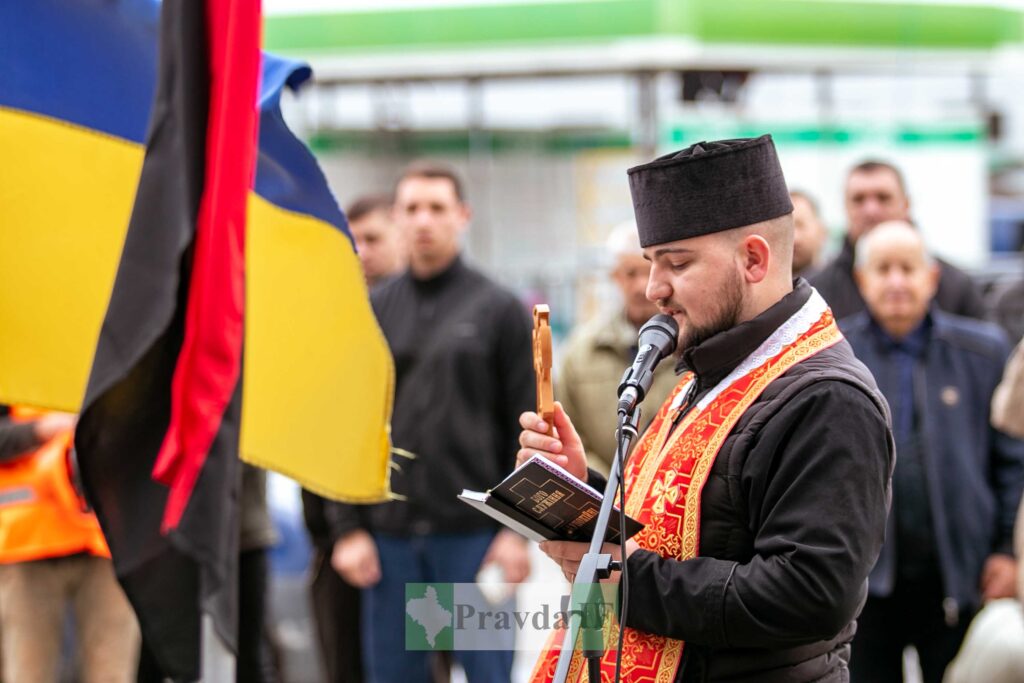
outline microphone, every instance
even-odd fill
[[[676,347],[678,335],[678,325],[672,317],[664,314],[659,314],[654,316],[640,328],[638,339],[638,352],[631,366],[625,372],[618,388],[619,399],[617,409],[618,414],[623,415],[629,414],[645,397],[653,381],[655,368],[663,358],[672,354]]]

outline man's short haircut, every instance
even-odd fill
[[[820,217],[819,208],[817,202],[805,191],[797,189],[794,189],[789,191],[791,198],[799,198],[808,203],[814,215]]]
[[[867,174],[882,171],[888,171],[892,173],[897,180],[898,185],[902,193],[906,196],[907,192],[903,176],[899,169],[891,163],[875,159],[869,159],[860,162],[851,168],[847,174],[847,180],[855,174],[862,173]]]
[[[414,178],[445,179],[452,183],[458,202],[465,202],[463,184],[461,178],[451,166],[440,162],[425,160],[414,162],[405,167],[395,184],[396,193],[399,184],[406,179]]]
[[[393,204],[393,197],[388,194],[379,193],[375,194],[365,195],[358,197],[350,203],[345,212],[346,216],[349,221],[357,221],[374,212],[380,210],[389,210]]]

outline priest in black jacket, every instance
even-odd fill
[[[641,243],[652,266],[647,295],[679,323],[680,382],[632,453],[625,469],[626,511],[647,526],[627,544],[629,588],[622,681],[846,682],[855,620],[865,600],[868,575],[883,541],[895,457],[886,406],[869,372],[853,355],[822,298],[804,280],[791,280],[792,206],[771,137],[702,143],[630,170],[629,177]],[[558,408],[552,435],[534,412],[521,415],[520,462],[538,452],[601,487],[568,417]],[[550,541],[541,546],[571,580],[587,545]],[[549,649],[536,664],[533,681],[551,680],[556,658]],[[615,653],[609,651],[601,664],[607,677],[614,671]],[[618,546],[604,546],[616,558]]]

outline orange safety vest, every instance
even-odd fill
[[[74,433],[69,430],[54,437],[35,451],[0,465],[0,565],[83,553],[110,558],[110,553],[96,517],[86,506],[72,485],[68,456]],[[41,413],[30,409],[12,408],[12,419],[26,420],[38,417]]]

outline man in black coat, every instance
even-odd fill
[[[883,541],[894,455],[885,406],[871,376],[839,334],[826,303],[805,281],[791,279],[793,208],[771,138],[702,143],[629,171],[640,240],[652,268],[646,295],[678,322],[681,381],[637,446],[626,467],[626,511],[647,526],[626,545],[629,593],[622,680],[720,681],[774,683],[846,682],[855,620],[867,594],[867,577]],[[553,435],[535,413],[522,414],[519,461],[540,453],[597,486],[604,485],[587,469],[585,452],[565,412],[556,407]],[[548,541],[541,548],[573,578],[586,544]],[[550,680],[555,659],[550,650],[541,658],[534,681]],[[603,671],[613,674],[614,652],[602,661]],[[605,545],[606,551],[618,558],[618,546]]]
[[[397,455],[391,481],[395,499],[372,507],[329,503],[325,510],[333,545],[331,564],[348,583],[363,589],[361,632],[365,678],[376,683],[418,683],[430,680],[428,652],[404,648],[403,637],[407,617],[405,590],[410,583],[472,583],[482,566],[497,565],[506,583],[520,583],[530,571],[526,540],[466,506],[456,496],[464,488],[483,490],[499,481],[512,465],[516,449],[518,414],[535,403],[530,317],[517,297],[462,260],[461,239],[471,219],[461,180],[448,166],[421,162],[407,167],[395,187],[394,216],[409,247],[409,269],[374,290],[370,299],[395,361],[396,379],[391,438]],[[512,664],[512,651],[454,650],[453,655],[473,682],[508,681]]]
[[[853,167],[848,173],[845,190],[845,205],[847,217],[847,230],[840,253],[818,273],[809,278],[810,282],[828,302],[838,320],[865,309],[865,304],[854,279],[854,250],[858,240],[881,222],[893,220],[910,221],[910,203],[902,175],[896,167],[888,163],[877,161],[865,161]],[[940,259],[935,259],[939,264],[941,275],[935,299],[937,305],[944,310],[962,316],[981,319],[985,317],[986,310],[981,291],[965,272]]]

